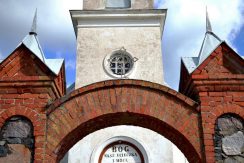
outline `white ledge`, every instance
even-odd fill
[[[77,28],[85,28],[106,27],[160,27],[161,29],[161,33],[162,33],[166,16],[167,9],[145,9],[143,10],[71,10],[70,12],[75,32],[77,31]]]

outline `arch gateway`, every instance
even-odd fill
[[[162,63],[161,40],[167,9],[153,9],[153,0],[106,0],[83,0],[84,10],[70,11],[77,39],[76,82],[66,90],[64,59],[47,59],[44,54],[39,43],[36,28],[36,14],[30,32],[13,52],[0,63],[0,162],[30,162],[41,163],[64,162],[67,158],[82,158],[84,163],[137,162],[143,163],[174,162],[172,158],[172,143],[179,149],[190,163],[210,163],[243,162],[244,134],[244,59],[232,49],[227,43],[223,41],[212,31],[210,23],[207,16],[207,28],[200,52],[198,57],[182,58],[180,75],[179,92],[168,87],[164,80]]]

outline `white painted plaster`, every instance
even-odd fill
[[[169,163],[173,163],[172,143],[168,140],[154,131],[144,128],[133,126],[127,126],[123,125],[119,126],[110,127],[97,131],[87,136],[77,143],[69,150],[69,154],[68,163],[97,163],[95,162],[91,162],[91,158],[94,153],[101,145],[109,139],[119,136],[125,136],[134,139],[142,145],[146,152],[148,157],[149,163],[160,163],[164,162]]]
[[[146,27],[142,28],[130,27],[117,27],[115,28],[109,27],[105,28],[78,28],[77,49],[77,56],[76,79],[76,88],[78,88],[90,84],[101,81],[113,79],[119,79],[111,77],[107,74],[103,67],[103,61],[106,56],[107,55],[120,48],[123,47],[130,53],[132,57],[138,58],[138,61],[134,63],[134,68],[130,75],[128,75],[128,79],[136,79],[149,81],[161,84],[164,84],[163,75],[163,70],[161,50],[161,42],[160,29],[157,27]]]

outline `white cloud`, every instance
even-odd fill
[[[179,88],[178,87],[179,76],[180,66],[180,56],[197,56],[199,52],[202,41],[204,37],[205,31],[205,25],[206,15],[205,9],[207,5],[210,19],[214,33],[218,35],[222,40],[226,40],[234,49],[236,48],[232,43],[242,26],[244,22],[244,7],[241,0],[235,0],[231,1],[227,0],[197,0],[168,0],[162,1],[158,0],[156,5],[160,8],[168,8],[163,39],[163,57],[165,76],[167,83],[175,89]]]
[[[65,65],[66,69],[68,69],[75,70],[76,68],[76,61],[74,60],[68,59],[66,60],[65,61]]]
[[[163,39],[163,50],[164,68],[167,83],[176,89],[178,84],[180,65],[180,57],[197,55],[199,51],[201,43],[203,39],[205,31],[205,6],[208,5],[209,14],[214,32],[223,40],[227,40],[230,45],[235,48],[232,42],[238,33],[243,23],[243,11],[244,7],[241,0],[168,0],[155,0],[157,6],[168,9]],[[72,23],[68,9],[82,9],[82,0],[35,0],[37,1],[27,0],[16,1],[10,0],[0,0],[0,20],[1,24],[0,29],[0,40],[1,52],[4,57],[12,52],[24,37],[29,32],[36,7],[38,10],[38,26],[37,30],[41,45],[48,58],[55,58],[58,56],[66,59],[66,66],[70,71],[75,69],[74,65],[76,49],[76,40]],[[9,14],[10,10],[15,12]],[[74,80],[73,78],[67,80]]]
[[[34,14],[36,7],[38,11],[37,20],[37,31],[39,40],[46,57],[47,58],[64,58],[66,62],[66,71],[67,83],[72,83],[75,78],[75,64],[76,44],[76,40],[72,23],[70,15],[69,10],[74,9],[82,9],[82,0],[35,0],[37,1],[27,0],[16,1],[10,0],[0,0],[0,20],[1,24],[0,29],[0,45],[2,54],[4,54],[3,58],[10,54],[28,33],[31,27]],[[9,10],[14,11],[12,14],[9,14]]]

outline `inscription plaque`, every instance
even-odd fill
[[[140,150],[133,144],[125,141],[119,141],[115,142],[106,146],[100,155],[99,159],[99,163],[144,163],[144,159],[142,154]]]

